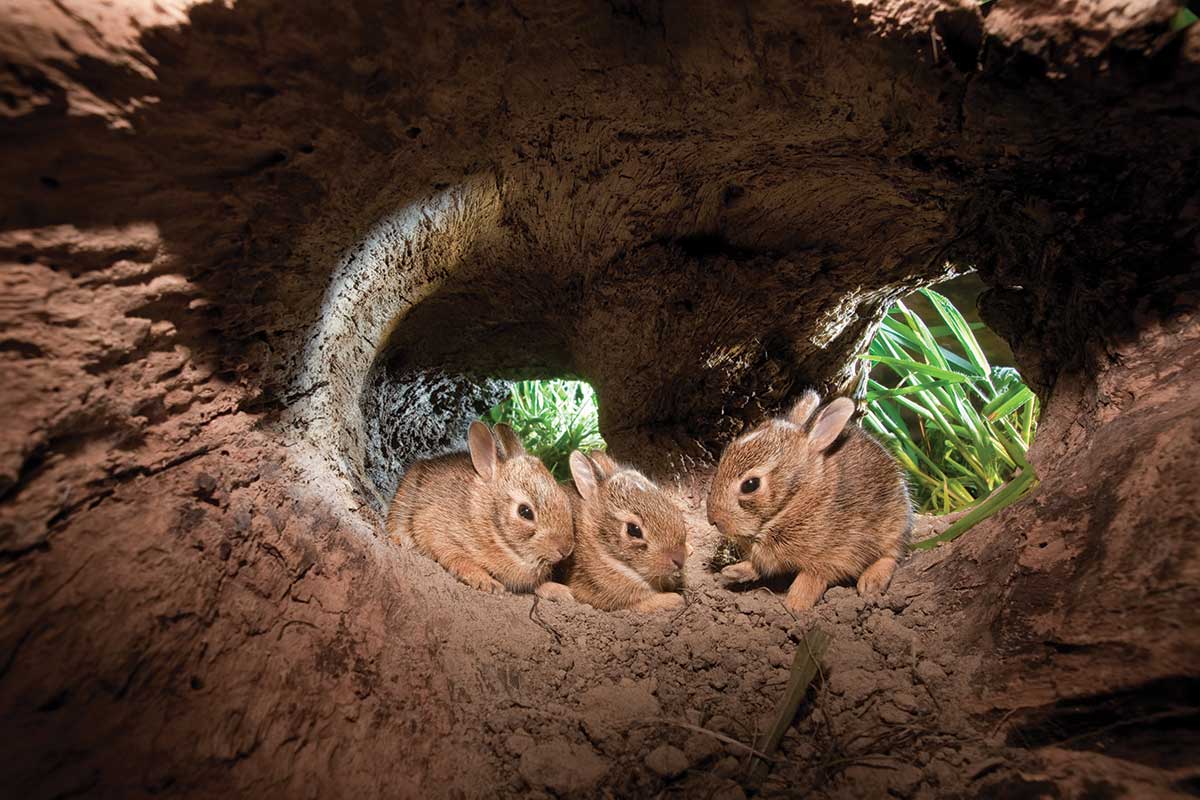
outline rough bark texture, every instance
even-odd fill
[[[1200,31],[1170,32],[1171,2],[805,3],[508,2],[398,8],[385,2],[96,5],[66,0],[7,4],[0,25],[3,136],[0,295],[0,723],[0,774],[23,796],[431,795],[652,794],[665,788],[736,798],[745,779],[734,749],[679,722],[749,741],[782,690],[795,641],[810,623],[834,633],[826,674],[760,789],[763,794],[1067,796],[1196,792],[1197,521],[1200,347],[1196,310],[1200,153]],[[804,388],[853,389],[871,327],[891,300],[950,273],[949,263],[976,266],[991,288],[980,307],[1047,400],[1034,458],[1043,482],[1035,495],[947,548],[909,560],[881,605],[838,589],[806,619],[792,620],[769,594],[720,591],[698,557],[689,567],[691,605],[679,618],[650,620],[478,595],[380,535],[378,509],[405,460],[445,444],[503,380],[531,374],[583,376],[600,391],[603,430],[617,453],[674,482],[703,553],[716,542],[701,513],[707,461],[724,440]]]

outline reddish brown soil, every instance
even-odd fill
[[[1197,302],[1200,26],[1172,34],[1173,3],[926,2],[654,3],[295,4],[103,5],[38,0],[8,8],[0,27],[4,197],[0,218],[0,774],[19,797],[438,796],[991,796],[1194,796],[1200,783],[1196,736],[1200,354]],[[380,535],[379,509],[404,462],[449,441],[502,377],[579,374],[597,386],[614,451],[676,486],[705,555],[715,542],[698,511],[711,457],[726,438],[810,384],[830,393],[857,384],[857,354],[889,301],[973,263],[990,289],[980,307],[1046,401],[1033,459],[1042,481],[1037,493],[945,548],[909,559],[880,603],[837,588],[812,613],[793,620],[769,591],[725,592],[695,559],[687,610],[671,619],[596,612],[476,594]],[[815,624],[834,636],[819,679],[762,784],[747,782],[742,750],[697,729],[750,743],[779,698],[798,637]]]

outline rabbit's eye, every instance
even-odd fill
[[[749,494],[754,492],[760,487],[760,480],[757,476],[752,478],[749,478],[742,482],[741,487],[741,492],[744,494]]]
[[[524,519],[530,521],[534,521],[534,512],[530,506],[522,503],[518,507],[518,514]]]
[[[632,522],[627,522],[626,531],[629,536],[636,539],[642,539],[644,535],[641,528],[636,524]]]

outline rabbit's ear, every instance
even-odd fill
[[[834,400],[822,409],[817,415],[808,434],[808,441],[811,448],[816,451],[823,451],[833,444],[846,426],[855,409],[854,404],[850,399],[843,397]]]
[[[805,427],[808,423],[814,412],[820,404],[820,397],[814,390],[806,390],[795,403],[787,415],[787,420],[800,427]]]
[[[491,432],[483,422],[477,420],[471,423],[468,433],[468,444],[471,460],[475,470],[484,480],[489,481],[494,479],[497,459],[496,442]]]
[[[514,429],[506,423],[497,423],[494,428],[493,431],[499,441],[505,459],[509,459],[524,455],[526,452],[521,442]]]
[[[614,460],[603,451],[596,450],[589,453],[588,457],[594,466],[601,479],[607,480],[617,473],[620,469]]]
[[[580,495],[586,500],[594,498],[598,490],[597,476],[592,461],[580,451],[576,450],[571,453],[569,459],[570,469],[575,486]]]

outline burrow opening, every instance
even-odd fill
[[[408,311],[393,327],[371,366],[359,401],[365,432],[364,467],[375,507],[384,509],[404,470],[414,461],[462,447],[466,428],[474,419],[511,422],[522,434],[523,411],[513,403],[514,392],[525,392],[525,403],[555,403],[553,399],[537,399],[543,388],[569,382],[584,388],[592,405],[594,436],[587,447],[600,447],[614,422],[592,386],[578,374],[570,340],[574,332],[569,308],[551,316],[543,303],[528,304],[536,313],[519,313],[513,300],[464,280],[448,285]],[[906,294],[888,313],[858,357],[867,360],[855,390],[868,411],[861,422],[896,451],[907,473],[918,512],[938,514],[964,510],[1004,484],[1019,471],[1019,458],[1031,445],[1039,408],[1031,390],[1006,430],[988,415],[1022,385],[1010,347],[980,319],[976,303],[987,287],[976,273],[968,270],[931,287],[937,295],[922,290]],[[695,449],[713,460],[721,444],[784,405],[805,383],[794,378],[774,386],[772,395],[733,398],[722,405],[716,418],[684,421],[692,429],[717,433]],[[871,354],[891,352],[878,347],[889,325],[902,327],[905,337],[927,332],[943,353],[922,355],[912,342],[898,341],[903,355],[923,359],[934,368],[930,374],[870,360]],[[560,480],[567,479],[566,456],[574,439],[563,434],[556,447],[547,443],[535,448]],[[952,429],[940,430],[934,419],[956,403],[978,412],[972,420],[951,420]],[[943,368],[971,376],[974,382],[956,386],[935,374],[941,358]],[[972,374],[970,349],[975,347],[990,372],[986,384]],[[960,314],[971,342],[964,344],[947,325],[948,313]],[[619,396],[637,376],[618,375],[606,387]],[[547,436],[572,417],[560,413],[557,420],[540,423]],[[993,437],[987,444],[960,440],[980,431]],[[757,414],[725,415],[745,408],[750,399],[758,402]],[[922,386],[937,388],[945,396],[923,400]],[[648,456],[643,450],[618,454],[635,461]],[[753,375],[754,361],[742,360],[743,374]],[[951,304],[949,313],[937,305],[939,295]],[[852,370],[859,359],[851,358],[845,368]],[[777,340],[772,346],[787,351]]]

